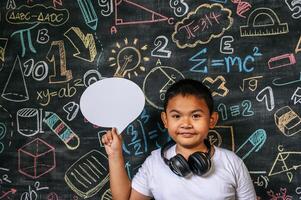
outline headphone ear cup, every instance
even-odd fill
[[[191,154],[188,159],[188,163],[192,172],[197,175],[201,176],[210,170],[211,166],[211,162],[210,157],[207,153],[200,152],[196,152],[192,154]]]
[[[176,174],[182,177],[185,177],[192,173],[191,172],[190,167],[186,160],[181,154],[177,154],[177,155],[171,158],[170,158],[169,162],[169,166],[172,171]]]

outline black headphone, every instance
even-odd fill
[[[167,164],[172,171],[179,176],[184,177],[186,177],[192,173],[201,176],[210,170],[211,166],[211,160],[210,155],[211,147],[210,143],[206,138],[204,142],[209,151],[205,153],[203,152],[195,152],[189,156],[188,161],[180,154],[178,154],[174,156],[168,160],[165,156],[165,152],[172,146],[176,143],[175,142],[171,140],[162,147],[161,152],[161,156],[166,164]]]

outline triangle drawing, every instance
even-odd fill
[[[169,18],[145,7],[128,0],[115,0],[115,24],[118,25],[139,24],[140,24],[152,23],[169,20],[167,19]]]

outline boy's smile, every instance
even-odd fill
[[[216,123],[218,118],[217,113],[213,113],[210,115],[209,109],[204,99],[202,99],[192,95],[176,95],[169,100],[166,110],[166,112],[162,112],[161,117],[163,122],[165,126],[168,130],[170,136],[177,144],[177,153],[192,152],[197,151],[201,151],[206,152],[207,150],[206,146],[204,143],[204,139],[206,139],[209,129],[214,127]]]

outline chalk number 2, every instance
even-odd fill
[[[170,58],[171,52],[171,51],[165,49],[168,43],[168,40],[166,36],[161,35],[159,36],[155,39],[154,44],[156,47],[152,50],[151,55],[155,57],[166,58]]]

